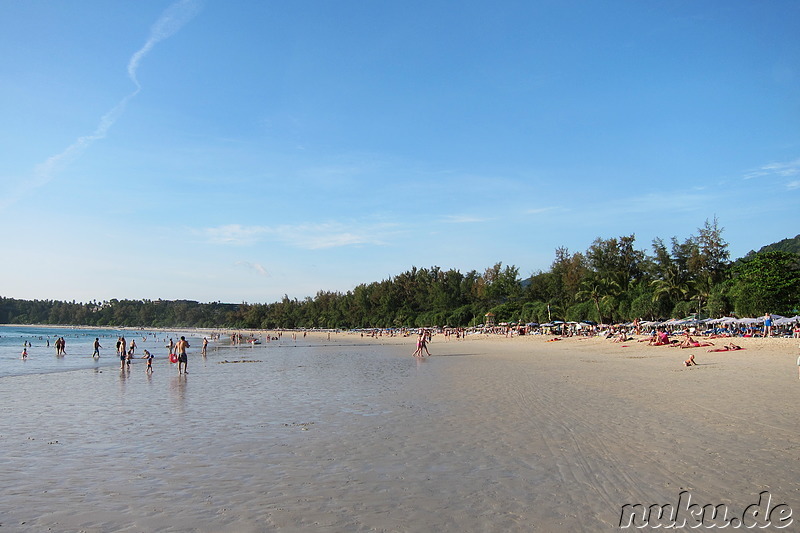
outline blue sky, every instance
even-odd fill
[[[30,299],[184,299],[231,302],[272,302],[286,295],[301,299],[322,290],[348,291],[358,284],[382,280],[416,266],[481,271],[497,262],[518,267],[523,277],[551,266],[556,246],[584,252],[594,239],[636,234],[638,248],[649,250],[653,237],[684,239],[716,215],[733,257],[800,232],[800,3],[793,1],[508,1],[504,2],[222,1],[8,0],[0,4],[0,220],[5,231],[0,264],[0,296]]]

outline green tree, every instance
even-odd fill
[[[758,316],[767,312],[785,315],[796,313],[800,307],[800,255],[786,252],[774,251],[755,254],[734,267],[731,294],[736,312],[741,316]]]
[[[618,282],[608,277],[603,277],[598,275],[594,275],[586,279],[581,285],[581,289],[576,295],[576,300],[590,300],[594,305],[599,322],[603,322],[604,314],[601,308],[601,303],[607,303],[616,295],[620,293],[620,287]],[[613,320],[610,313],[606,314]]]

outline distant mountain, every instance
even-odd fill
[[[800,234],[792,238],[787,238],[777,242],[764,246],[756,252],[752,251],[745,257],[753,256],[755,253],[759,253],[773,251],[780,251],[798,254],[800,254]]]

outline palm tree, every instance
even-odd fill
[[[696,279],[689,283],[689,292],[693,297],[697,299],[697,307],[698,317],[699,319],[703,308],[704,302],[708,302],[714,287],[713,280],[711,275],[699,275]]]
[[[591,276],[581,283],[581,288],[576,294],[576,299],[581,300],[589,300],[593,301],[600,322],[603,322],[602,311],[601,313],[600,303],[608,300],[619,294],[620,288],[620,284],[609,277]]]
[[[685,274],[676,264],[670,264],[664,271],[664,275],[662,279],[653,280],[652,285],[654,288],[653,301],[657,301],[666,297],[670,300],[675,302],[682,301],[686,298],[690,290],[690,286]]]

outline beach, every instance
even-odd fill
[[[149,377],[138,360],[129,373],[110,367],[0,378],[1,409],[0,450],[4,489],[0,496],[1,531],[232,531],[387,531],[410,532],[451,531],[590,531],[618,529],[623,505],[676,504],[682,492],[700,504],[725,504],[737,516],[768,490],[773,504],[784,503],[800,514],[800,449],[798,339],[734,339],[745,350],[721,353],[579,337],[550,342],[543,336],[508,338],[473,335],[464,340],[433,338],[430,358],[414,358],[415,337],[366,338],[356,334],[315,334],[292,341],[285,332],[282,341],[239,347],[218,346],[203,359],[196,344],[189,350],[189,375],[179,375],[174,366],[160,359]],[[693,353],[699,366],[684,367],[681,361]],[[800,515],[784,531],[798,531]]]

